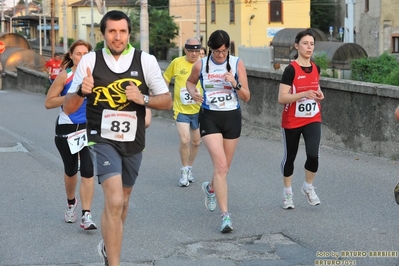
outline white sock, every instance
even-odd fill
[[[192,170],[192,166],[187,166],[188,170],[191,171]]]
[[[287,194],[292,194],[292,187],[287,187],[289,188],[284,187],[284,193]]]
[[[304,188],[307,189],[308,189],[312,186],[314,185],[307,183],[306,180],[303,184]]]
[[[183,166],[182,165],[181,170],[186,171],[188,171],[188,166]]]

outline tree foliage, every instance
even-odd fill
[[[154,9],[150,9],[149,14],[150,19],[149,24],[149,40],[150,46],[154,51],[159,51],[162,49],[167,48],[167,49],[175,46],[175,44],[171,42],[177,35],[178,29],[177,25],[174,23],[173,19],[169,14],[167,10]]]
[[[319,66],[321,70],[321,76],[327,77],[331,76],[327,73],[327,70],[329,66],[329,60],[328,60],[326,52],[318,52],[320,53],[315,53],[313,57],[313,62],[314,60],[315,64]]]
[[[151,8],[165,8],[169,6],[169,0],[148,0],[148,4],[150,7]]]
[[[377,58],[365,58],[352,60],[351,71],[352,69],[352,78],[353,80],[383,84],[399,86],[399,64],[396,59],[392,54],[384,53]]]
[[[178,34],[178,27],[169,14],[168,9],[162,9],[149,7],[148,11],[149,17],[149,43],[150,53],[154,54],[158,59],[166,59],[167,50],[170,48],[175,47],[175,44],[171,40],[175,39]],[[140,48],[140,41],[138,37],[140,30],[140,8],[133,10],[130,14],[130,18],[132,23],[131,42],[135,47]],[[163,2],[161,1],[153,1],[156,2]]]
[[[337,5],[334,0],[311,0],[311,27],[314,28],[319,29],[324,32],[328,32],[329,30],[329,26],[334,24],[335,17],[337,6]]]

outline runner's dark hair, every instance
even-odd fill
[[[299,44],[300,40],[304,37],[306,36],[310,36],[313,37],[314,41],[315,42],[316,42],[315,37],[311,28],[308,28],[308,29],[301,31],[296,35],[295,40],[295,44]],[[297,59],[298,57],[298,52],[296,52],[295,56],[294,54],[294,59]]]
[[[216,50],[222,46],[225,45],[226,49],[228,49],[229,49],[230,45],[230,38],[227,32],[223,30],[215,30],[210,36],[208,40],[207,45],[209,48],[209,56],[207,57],[206,68],[206,73],[209,73],[209,60],[211,56],[212,52],[212,50]],[[228,50],[227,61],[227,66],[226,64],[227,71],[230,71],[231,69],[229,62],[230,51]]]
[[[100,30],[103,35],[105,34],[107,20],[119,21],[120,20],[124,19],[127,21],[128,27],[128,32],[130,35],[131,31],[131,21],[129,17],[123,12],[119,10],[111,10],[104,15],[100,22]]]

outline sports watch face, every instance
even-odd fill
[[[146,106],[149,102],[149,96],[145,95],[143,96],[144,98],[144,103]]]

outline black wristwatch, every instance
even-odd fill
[[[82,84],[81,84],[79,85],[78,86],[76,92],[77,95],[83,98],[86,97],[86,96],[87,95],[83,94],[82,89]]]
[[[243,87],[242,86],[240,82],[237,82],[237,86],[236,84],[235,90],[239,90]]]

